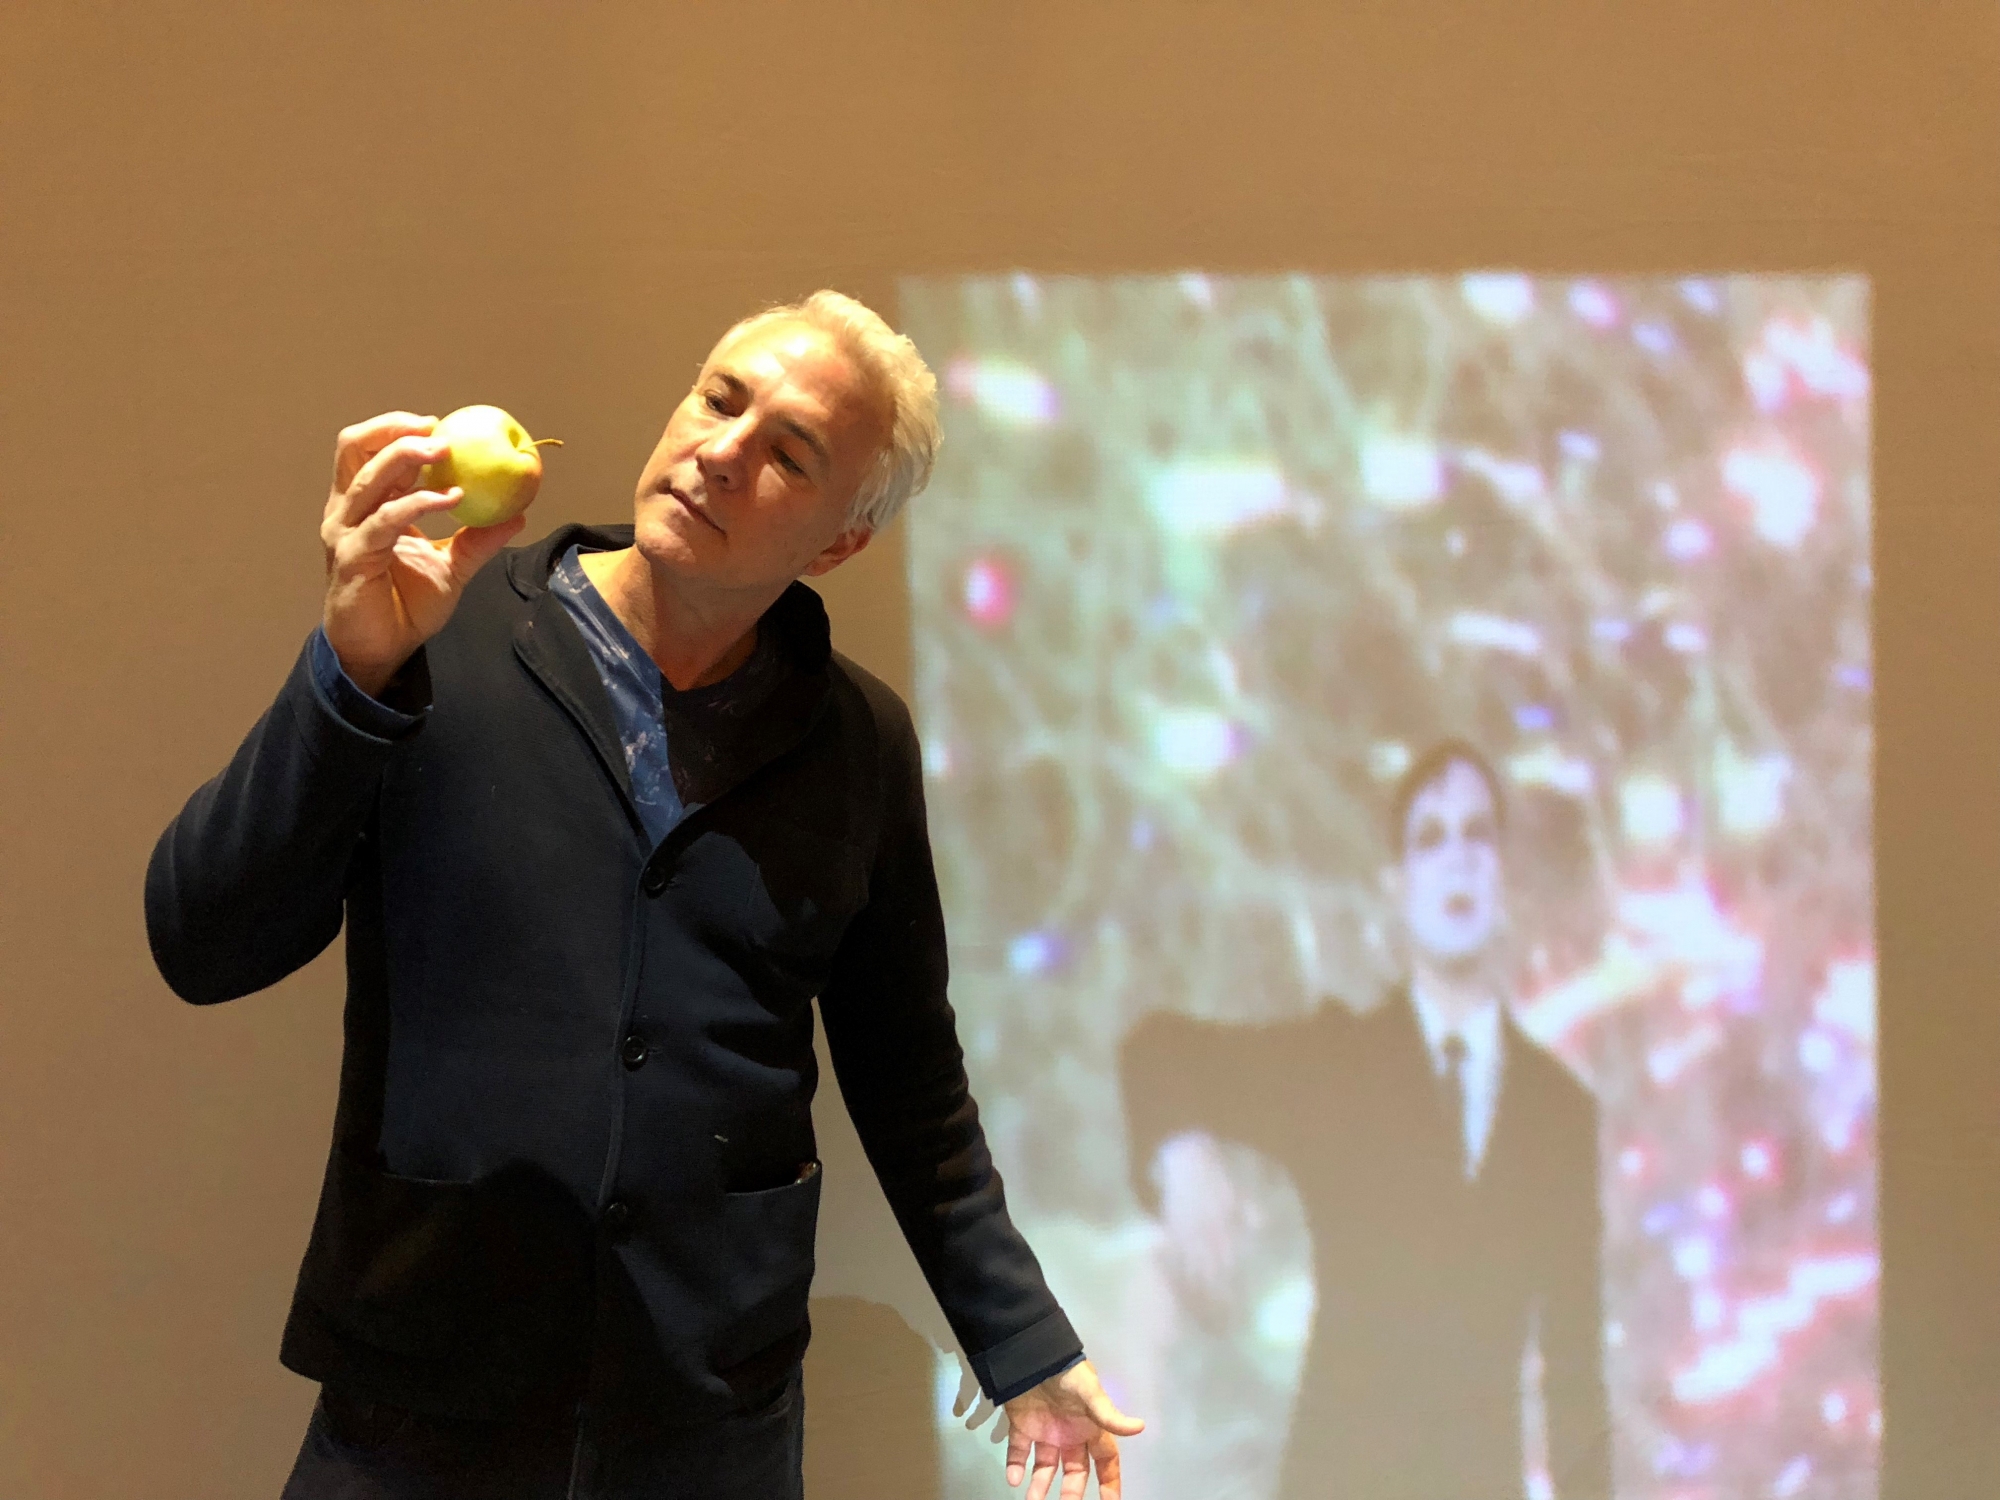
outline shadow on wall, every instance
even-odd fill
[[[934,1351],[892,1308],[858,1298],[835,1296],[811,1301],[813,1337],[805,1359],[806,1423],[804,1461],[805,1494],[815,1500],[884,1495],[931,1498],[942,1489],[942,1458],[932,1410]]]
[[[813,1500],[850,1500],[886,1495],[928,1500],[943,1490],[943,1453],[933,1405],[938,1351],[958,1348],[887,1204],[835,1085],[823,1028],[816,1028],[815,1042],[823,1083],[814,1107],[814,1127],[824,1186],[818,1222],[814,1292],[810,1305],[812,1336],[805,1358],[806,1426],[804,1465],[807,1494]]]

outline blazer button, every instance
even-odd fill
[[[624,1066],[629,1070],[636,1070],[643,1066],[649,1054],[649,1046],[645,1037],[635,1032],[627,1035],[621,1043],[620,1054]]]
[[[602,1222],[607,1229],[615,1231],[624,1229],[631,1222],[632,1212],[630,1205],[622,1199],[614,1199],[603,1209]]]
[[[669,874],[663,865],[649,864],[643,873],[641,885],[646,895],[650,897],[658,897],[666,888],[669,882]]]

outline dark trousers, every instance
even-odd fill
[[[526,1428],[431,1417],[323,1390],[281,1500],[698,1500],[803,1500],[803,1389],[796,1370],[774,1399],[740,1416],[698,1426],[662,1426],[639,1441],[601,1448],[573,1425]]]

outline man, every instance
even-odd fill
[[[800,1491],[801,1381],[819,1178],[811,1121],[815,995],[844,1097],[905,1234],[985,1388],[1010,1417],[1009,1483],[1081,1496],[1093,1463],[1104,1495],[1118,1495],[1116,1438],[1141,1427],[1113,1407],[1009,1217],[969,1093],[945,990],[945,942],[925,826],[918,747],[906,708],[883,684],[830,649],[824,609],[803,583],[855,554],[927,480],[937,442],[935,382],[912,346],[856,301],[825,292],[743,321],[715,346],[640,476],[632,528],[566,527],[492,565],[521,520],[430,542],[415,524],[458,498],[417,488],[421,467],[444,453],[431,418],[392,413],[343,431],[322,529],[329,578],[323,620],[279,695],[222,775],[198,791],[160,840],[146,878],[148,929],[162,975],[188,1001],[216,1002],[266,987],[315,956],[345,923],[349,991],[335,1141],[281,1356],[323,1387],[288,1497],[796,1496]]]
[[[1253,1028],[1156,1015],[1134,1029],[1120,1059],[1137,1176],[1158,1160],[1161,1209],[1201,1291],[1227,1276],[1231,1249],[1210,1212],[1224,1178],[1210,1136],[1256,1148],[1289,1169],[1315,1244],[1317,1307],[1279,1488],[1286,1500],[1333,1496],[1391,1500],[1503,1500],[1524,1495],[1528,1471],[1523,1370],[1531,1344],[1540,1349],[1548,1476],[1558,1500],[1607,1500],[1611,1485],[1602,1348],[1598,1134],[1594,1099],[1560,1062],[1523,1035],[1507,1015],[1501,841],[1504,805],[1498,778],[1472,746],[1449,741],[1417,759],[1393,802],[1388,889],[1407,936],[1412,979],[1406,990],[1362,1018],[1331,1002],[1303,1021]]]

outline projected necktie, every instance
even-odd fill
[[[1461,1170],[1465,1169],[1470,1160],[1467,1138],[1467,1107],[1465,1069],[1467,1049],[1464,1039],[1455,1033],[1444,1038],[1442,1049],[1445,1061],[1444,1090]]]

